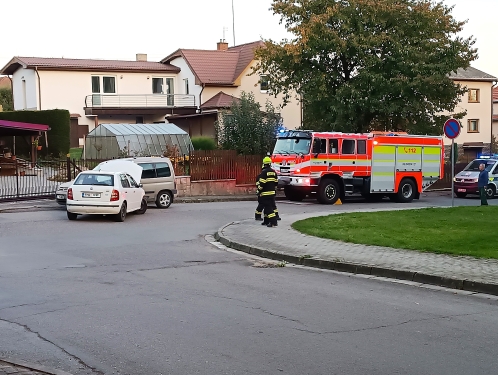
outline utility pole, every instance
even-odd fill
[[[234,8],[234,0],[232,0],[232,16],[233,32],[233,40],[234,46],[236,45],[235,38],[235,24],[234,13],[235,15]]]

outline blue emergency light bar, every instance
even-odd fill
[[[479,156],[478,154],[478,159],[485,159],[498,158],[498,154],[480,154]]]

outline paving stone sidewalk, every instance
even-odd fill
[[[218,231],[216,238],[228,247],[262,256],[310,266],[408,280],[466,290],[498,295],[498,261],[459,256],[460,257],[429,253],[347,243],[304,235],[291,228],[292,222],[311,217],[342,213],[345,211],[334,212],[324,212],[284,216],[277,228],[268,228],[253,220],[246,220],[229,224]],[[387,210],[356,209],[347,212],[370,212]]]
[[[0,360],[0,375],[71,375],[71,374],[58,370],[42,369],[41,366],[27,365],[29,364],[22,365],[6,362]]]

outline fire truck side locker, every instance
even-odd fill
[[[396,175],[395,177],[396,157],[396,146],[388,145],[374,145],[372,155],[372,164],[370,184],[370,193],[394,193],[395,189]]]

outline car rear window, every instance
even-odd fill
[[[110,186],[114,186],[114,176],[112,175],[96,174],[80,174],[76,179],[74,183],[74,185],[89,185]]]

